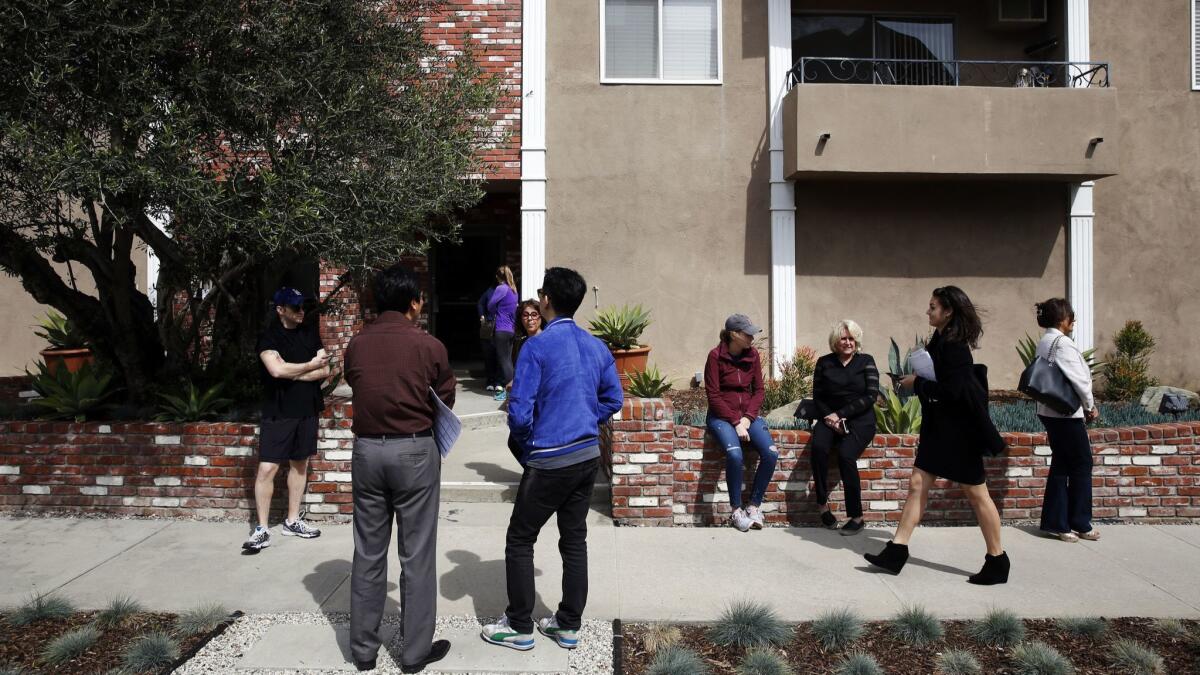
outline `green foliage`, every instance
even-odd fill
[[[608,345],[610,349],[619,350],[631,349],[639,346],[638,341],[643,332],[651,323],[649,310],[644,309],[640,304],[635,306],[609,307],[599,310],[589,324],[589,330],[597,337]]]
[[[862,651],[855,651],[850,653],[839,663],[834,671],[835,675],[884,675],[884,672],[874,657]]]
[[[850,607],[824,611],[810,624],[810,629],[824,650],[830,651],[840,649],[845,647],[861,637],[864,631],[864,620],[855,612]]]
[[[709,630],[710,639],[716,644],[722,646],[750,647],[786,644],[793,636],[793,630],[782,621],[774,610],[765,604],[749,600],[737,600],[728,605],[722,612],[716,623]]]
[[[890,388],[882,388],[881,393],[886,405],[875,403],[874,410],[878,433],[887,434],[916,434],[920,432],[922,417],[920,402],[916,396],[909,396],[902,399]]]
[[[672,387],[668,377],[660,373],[656,366],[650,366],[646,370],[630,374],[630,382],[627,392],[629,396],[641,398],[659,398]]]
[[[1160,655],[1130,639],[1118,639],[1109,647],[1109,660],[1118,671],[1132,675],[1161,675],[1166,672],[1164,661]]]
[[[1025,637],[1025,627],[1023,621],[1010,611],[1001,609],[993,609],[981,619],[974,621],[968,625],[966,631],[969,636],[978,642],[993,647],[1010,647],[1020,643]]]
[[[1106,394],[1111,398],[1124,401],[1136,401],[1146,388],[1157,385],[1157,380],[1149,376],[1149,357],[1155,347],[1155,340],[1145,329],[1140,321],[1130,320],[1114,337],[1115,351],[1109,353],[1103,372],[1106,385]]]
[[[762,407],[763,411],[769,411],[810,395],[812,387],[812,376],[815,370],[817,354],[812,348],[805,346],[797,349],[789,360],[782,361],[778,378],[770,377],[770,359],[764,360],[764,398]]]
[[[172,664],[180,658],[180,651],[178,643],[167,634],[159,632],[154,632],[143,636],[131,643],[126,649],[123,655],[122,662],[123,669],[128,672],[158,671]]]
[[[1026,334],[1023,338],[1019,339],[1016,348],[1024,367],[1028,367],[1036,357],[1037,351],[1038,339]],[[1095,359],[1095,349],[1089,349],[1081,353],[1093,376],[1097,375],[1105,364],[1104,362],[1100,362]]]
[[[99,631],[91,626],[86,626],[68,632],[54,639],[45,646],[40,656],[42,661],[50,665],[60,665],[78,657],[94,645],[100,635]]]
[[[38,372],[35,376],[27,372],[32,378],[31,386],[42,396],[28,403],[45,419],[69,419],[79,422],[111,408],[109,401],[119,390],[111,386],[113,375],[104,364],[86,363],[73,373],[61,366],[52,374],[45,363],[37,362]]]
[[[188,636],[212,631],[229,618],[230,612],[222,605],[218,603],[210,603],[184,612],[177,617],[175,629],[180,635]]]
[[[1056,626],[1062,631],[1095,640],[1103,636],[1108,628],[1107,623],[1103,618],[1095,617],[1066,617],[1056,620]]]
[[[956,649],[947,649],[938,656],[936,662],[936,675],[981,675],[982,668],[975,656],[966,650]]]
[[[914,350],[925,348],[927,341],[919,337],[915,337],[913,346],[907,349],[903,359],[901,359],[898,346],[894,339],[890,337],[889,362],[889,373],[900,375],[912,374],[913,370],[909,362],[909,358]]]
[[[154,417],[157,422],[191,422],[215,418],[222,410],[234,403],[232,399],[219,397],[225,384],[219,382],[201,393],[193,383],[189,381],[185,389],[177,394],[159,393],[158,396],[162,401],[159,407],[159,413]]]
[[[1031,402],[991,402],[989,406],[989,413],[999,431],[1024,432],[1035,433],[1045,430],[1036,414],[1036,406]],[[1098,402],[1100,417],[1092,426],[1104,427],[1140,426],[1175,421],[1171,416],[1155,413],[1150,413],[1136,403],[1114,402]],[[1179,421],[1193,421],[1200,420],[1200,410],[1193,409],[1179,415]]]
[[[32,672],[20,665],[14,665],[0,664],[0,675],[32,675]]]
[[[762,648],[750,649],[735,672],[739,675],[794,675],[794,671],[780,655],[768,649]]]
[[[1184,639],[1190,637],[1192,634],[1187,625],[1177,618],[1162,618],[1155,621],[1154,628],[1159,632],[1169,637],[1177,639]]]
[[[648,670],[646,675],[707,675],[710,671],[709,667],[701,657],[691,650],[678,646],[672,645],[657,652]]]
[[[14,626],[23,626],[49,619],[60,619],[68,617],[75,611],[75,607],[68,600],[56,594],[46,594],[33,597],[23,605],[5,614],[5,621]]]
[[[941,622],[933,615],[920,606],[910,606],[902,609],[890,622],[891,632],[901,641],[912,646],[921,646],[941,640],[944,632]]]
[[[44,318],[39,321],[40,330],[35,330],[35,334],[48,342],[52,349],[79,349],[89,346],[86,337],[78,329],[74,323],[54,310],[49,310]]]
[[[1014,665],[1014,675],[1072,675],[1075,671],[1074,667],[1070,661],[1056,649],[1043,642],[1035,641],[1022,643],[1013,648],[1011,655]]]
[[[131,616],[143,611],[141,604],[127,596],[117,596],[111,600],[107,606],[96,615],[94,622],[102,628],[111,628],[118,625]]]

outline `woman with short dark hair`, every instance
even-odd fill
[[[1092,387],[1091,372],[1086,360],[1069,335],[1074,328],[1075,316],[1071,303],[1064,298],[1053,298],[1036,305],[1037,324],[1045,330],[1037,346],[1037,357],[1053,361],[1079,396],[1082,405],[1070,414],[1061,414],[1041,403],[1037,404],[1037,414],[1047,433],[1047,442],[1051,450],[1051,465],[1045,488],[1040,527],[1043,532],[1067,542],[1075,542],[1080,539],[1097,540],[1100,532],[1092,528],[1092,453],[1085,424],[1098,418]]]
[[[902,387],[913,390],[921,401],[922,422],[916,456],[900,521],[894,537],[881,553],[863,556],[872,564],[897,575],[908,560],[908,540],[920,522],[932,483],[939,477],[958,483],[965,494],[981,528],[987,551],[982,569],[967,580],[971,583],[982,585],[1006,583],[1011,563],[1002,546],[1000,517],[986,486],[983,455],[1001,453],[1006,446],[988,415],[986,388],[974,365],[971,354],[983,333],[979,312],[968,296],[958,287],[948,286],[934,289],[926,313],[935,333],[925,348],[932,360],[935,380],[908,374],[899,380]]]

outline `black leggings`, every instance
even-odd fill
[[[496,331],[493,337],[493,345],[497,371],[500,379],[499,386],[508,385],[512,381],[514,371],[512,357],[512,346],[514,338],[514,332]]]
[[[847,515],[852,518],[862,517],[861,488],[857,465],[857,460],[874,436],[874,427],[851,427],[848,435],[843,436],[838,434],[821,420],[816,420],[812,430],[810,444],[810,460],[815,488],[815,494],[818,504],[826,504],[829,498],[830,488],[828,480],[829,458],[830,451],[836,448],[838,465],[841,476],[845,498],[845,506]]]

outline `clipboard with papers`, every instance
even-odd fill
[[[460,435],[462,426],[459,417],[448,407],[443,403],[431,386],[428,390],[434,406],[435,414],[433,433],[439,454],[443,459],[447,456]]]
[[[908,360],[909,365],[913,373],[919,377],[931,381],[937,381],[932,359],[929,353],[924,349],[916,349],[910,353]]]

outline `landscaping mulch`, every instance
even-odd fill
[[[118,626],[103,630],[95,644],[81,656],[68,662],[52,666],[41,663],[41,654],[46,645],[56,638],[70,631],[90,624],[98,612],[76,612],[66,619],[48,619],[17,627],[0,620],[0,666],[23,667],[29,672],[62,675],[105,673],[120,668],[125,649],[140,636],[153,632],[170,633],[175,624],[176,615],[171,613],[143,612],[132,615]],[[189,654],[197,646],[210,638],[210,634],[202,633],[178,640],[181,654]],[[167,673],[174,669],[173,665],[159,672]]]
[[[945,649],[954,648],[969,651],[978,659],[984,674],[1009,675],[1015,672],[1010,656],[1011,649],[987,647],[976,642],[965,633],[969,621],[943,621],[945,632],[943,641],[924,647],[912,647],[892,637],[887,622],[875,621],[866,623],[863,636],[844,650],[824,652],[805,622],[796,626],[793,641],[775,650],[799,673],[825,675],[833,674],[842,658],[850,651],[863,651],[873,656],[887,675],[929,675],[936,672],[936,658]],[[1118,638],[1130,638],[1164,657],[1167,674],[1200,674],[1200,645],[1163,634],[1155,628],[1153,618],[1118,618],[1108,620],[1108,630],[1100,639],[1093,640],[1063,631],[1050,619],[1025,619],[1026,641],[1042,641],[1052,646],[1072,661],[1078,675],[1107,675],[1120,672],[1109,663],[1108,646]],[[679,625],[682,636],[680,644],[694,651],[706,660],[714,675],[734,675],[745,653],[744,649],[717,647],[708,639],[706,626]],[[622,661],[624,675],[647,673],[654,656],[646,651],[644,639],[649,624],[623,624]],[[1188,620],[1184,624],[1200,636],[1200,621]]]

